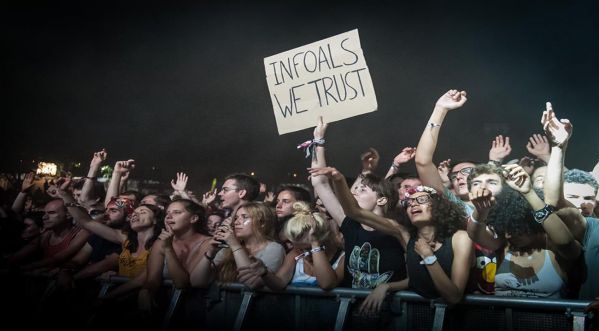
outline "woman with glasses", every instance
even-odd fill
[[[239,268],[241,282],[260,276],[266,285],[273,290],[283,290],[287,285],[298,286],[318,286],[323,289],[331,289],[336,287],[343,278],[344,268],[344,251],[336,242],[328,222],[322,214],[312,212],[309,206],[306,202],[301,201],[293,203],[293,216],[287,222],[283,230],[284,235],[292,242],[293,248],[287,255],[280,269],[275,273],[271,273],[260,260],[247,266]]]
[[[274,273],[278,271],[285,257],[284,247],[274,240],[275,234],[276,218],[272,208],[258,202],[248,202],[237,209],[232,224],[223,224],[217,230],[208,248],[197,265],[190,273],[191,286],[196,287],[208,287],[214,279],[221,283],[239,282],[238,268],[250,265],[253,259],[259,259],[265,264],[266,270]],[[243,281],[250,288],[258,288],[264,285],[260,275]]]
[[[465,216],[461,208],[439,195],[435,189],[424,186],[419,186],[415,189],[409,191],[404,202],[406,218],[410,220],[410,224],[403,226],[394,221],[363,209],[357,205],[342,174],[334,168],[323,168],[313,172],[313,175],[325,175],[333,179],[334,188],[345,213],[362,223],[393,236],[406,245],[406,260],[410,289],[427,298],[441,297],[452,304],[460,301],[465,291],[470,271],[474,264],[474,259],[472,242],[465,230]]]

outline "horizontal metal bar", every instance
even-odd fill
[[[553,310],[563,310],[568,309],[579,311],[583,310],[592,302],[587,300],[545,299],[547,298],[528,298],[487,295],[466,295],[460,304],[521,308],[529,308]],[[366,298],[372,291],[365,289],[337,288],[329,291],[325,291],[319,288],[313,287],[297,287],[289,286],[283,291],[260,290],[256,292],[273,293],[287,295],[304,295],[326,297],[345,297]],[[440,299],[428,299],[421,296],[412,291],[397,291],[394,296],[404,301],[413,302],[444,302]],[[242,284],[227,284],[221,285],[221,289],[229,291],[240,291],[247,288]]]

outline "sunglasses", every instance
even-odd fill
[[[455,172],[451,172],[449,175],[449,177],[451,180],[455,180],[457,177],[458,173],[462,174],[464,176],[468,176],[474,171],[474,167],[467,167],[460,169],[461,170]]]

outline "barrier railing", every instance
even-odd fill
[[[168,330],[171,326],[175,315],[185,303],[194,305],[205,315],[200,323],[193,322],[193,326],[201,330],[246,330],[258,327],[292,330],[318,329],[325,330],[342,330],[359,329],[363,331],[362,325],[385,319],[385,324],[375,329],[382,330],[456,330],[482,329],[486,331],[501,330],[569,330],[582,331],[587,328],[589,315],[584,312],[590,301],[489,296],[479,295],[466,295],[459,304],[451,307],[442,301],[426,299],[410,291],[400,291],[387,297],[383,314],[369,319],[364,323],[362,315],[355,313],[360,302],[370,294],[370,290],[342,288],[326,291],[310,287],[289,287],[284,291],[252,290],[241,284],[227,284],[213,287],[210,291],[191,292],[201,298],[201,304],[188,302],[190,291],[177,290],[169,279],[163,285],[170,289],[169,301],[164,312],[161,329]],[[104,296],[110,288],[128,281],[127,277],[114,276],[102,281],[98,297]],[[50,279],[48,287],[43,293],[41,300],[53,285]],[[183,314],[183,323],[190,323]]]
[[[450,308],[441,300],[432,300],[424,298],[411,291],[400,291],[388,298],[391,321],[387,326],[388,329],[409,330],[422,327],[427,330],[425,319],[432,318],[431,330],[463,330],[467,320],[483,320],[481,324],[472,323],[466,328],[492,330],[516,330],[536,328],[540,329],[571,329],[577,331],[585,329],[587,314],[583,311],[590,301],[508,297],[476,295],[467,295],[460,304]],[[370,290],[340,288],[325,292],[319,288],[289,287],[284,291],[274,292],[266,290],[252,291],[240,284],[221,285],[219,289],[221,300],[207,314],[219,314],[217,305],[232,305],[231,294],[238,294],[241,298],[232,329],[241,331],[249,317],[268,323],[264,316],[252,316],[252,306],[261,305],[256,299],[261,296],[292,296],[293,300],[287,300],[293,311],[293,321],[288,321],[288,328],[296,330],[304,329],[302,322],[311,316],[302,313],[302,300],[318,298],[327,299],[333,298],[338,303],[332,330],[343,330],[355,318],[348,319],[348,314],[353,305],[370,294]],[[430,307],[428,316],[417,316],[418,313],[410,315],[410,306]],[[492,325],[484,324],[486,316],[500,321]],[[234,311],[231,307],[221,307],[221,310]],[[454,320],[451,324],[445,320],[449,317]],[[474,319],[475,314],[481,315]]]

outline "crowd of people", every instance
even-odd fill
[[[379,155],[373,148],[361,156],[362,170],[356,177],[346,176],[325,161],[325,136],[328,125],[320,119],[309,142],[302,145],[312,158],[309,167],[310,182],[305,185],[282,184],[270,195],[255,177],[240,173],[227,176],[221,187],[197,197],[189,191],[187,175],[179,172],[171,183],[172,195],[142,194],[126,189],[127,179],[135,166],[135,160],[116,161],[108,187],[96,181],[99,171],[107,156],[105,149],[94,153],[87,176],[78,179],[60,178],[47,187],[37,186],[34,173],[28,174],[18,183],[19,190],[3,192],[0,210],[4,277],[9,281],[24,273],[54,279],[57,296],[84,290],[98,277],[125,276],[130,280],[107,293],[87,318],[96,318],[109,303],[120,302],[147,314],[161,306],[161,284],[168,278],[176,288],[204,289],[226,283],[241,283],[253,289],[283,290],[288,286],[312,286],[328,290],[340,287],[371,289],[370,295],[358,306],[359,313],[375,317],[390,292],[409,289],[426,298],[439,298],[450,304],[458,304],[466,293],[503,296],[580,299],[593,301],[588,310],[598,309],[599,285],[591,276],[599,272],[599,164],[591,171],[565,168],[564,159],[574,125],[567,120],[558,118],[549,102],[540,117],[542,134],[532,134],[526,147],[532,156],[506,161],[511,152],[510,138],[499,135],[492,141],[487,161],[447,160],[434,164],[435,152],[445,117],[461,108],[468,101],[465,91],[450,90],[438,99],[416,147],[403,147],[384,176],[377,176]],[[400,169],[413,160],[417,173],[404,173]]]

